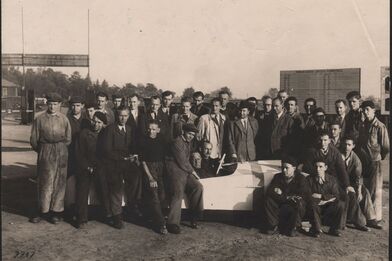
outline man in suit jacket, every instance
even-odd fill
[[[190,111],[192,102],[192,99],[189,97],[183,97],[181,100],[181,110],[179,113],[175,113],[172,118],[171,123],[171,128],[172,138],[174,139],[182,135],[182,125],[187,123],[188,124],[195,124],[195,123],[198,118],[197,116]]]
[[[252,161],[256,159],[256,155],[255,138],[258,131],[258,125],[257,120],[252,117],[248,117],[249,115],[249,105],[247,101],[242,101],[239,108],[241,118],[235,121],[230,122],[228,134],[228,148],[229,152],[233,158],[237,158],[240,162],[248,161]]]
[[[102,150],[103,148],[103,155],[106,165],[107,174],[111,212],[113,219],[113,226],[118,229],[123,229],[122,217],[123,180],[125,182],[125,186],[124,190],[127,195],[127,204],[132,210],[136,210],[137,203],[141,196],[141,173],[136,163],[136,159],[135,155],[137,154],[135,140],[135,134],[133,129],[128,125],[126,125],[130,113],[128,107],[120,107],[117,111],[117,121],[113,124],[112,124],[105,128]]]
[[[270,118],[271,122],[270,123],[272,127],[271,140],[271,152],[272,158],[276,159],[280,159],[283,153],[289,151],[289,145],[290,136],[292,132],[293,120],[291,116],[284,110],[282,98],[277,97],[272,100],[273,102],[274,116]]]
[[[271,159],[271,153],[270,153],[272,126],[268,123],[271,122],[270,118],[273,117],[272,102],[272,98],[269,96],[263,96],[262,99],[263,105],[263,109],[256,117],[259,125],[259,129],[258,133],[256,137],[256,147],[257,159]]]
[[[234,103],[230,102],[230,93],[225,90],[223,90],[219,92],[219,98],[223,99],[222,100],[222,104],[221,113],[225,115],[228,120],[233,121],[237,119],[238,119],[238,109],[236,105]]]
[[[140,106],[140,97],[135,93],[130,96],[128,100],[130,107],[130,115],[127,122],[127,125],[131,126],[132,128],[135,132],[135,137],[137,141],[140,141],[143,136],[145,133],[146,126],[145,113],[143,109],[143,108],[138,107]]]
[[[199,91],[198,91],[193,94],[193,99],[195,103],[193,107],[192,105],[191,112],[199,117],[203,115],[209,114],[211,110],[207,106],[203,104],[204,100],[204,96],[203,92]]]
[[[159,110],[161,111],[168,116],[170,122],[172,117],[175,112],[176,114],[176,107],[171,105],[173,104],[172,103],[174,95],[171,91],[164,91],[161,96],[161,100],[162,104],[161,108]]]
[[[336,122],[340,124],[341,128],[341,137],[347,136],[345,135],[346,125],[347,106],[347,104],[346,100],[340,99],[339,99],[335,101],[335,109],[337,114],[333,116],[331,122]]]
[[[222,155],[224,138],[227,121],[226,116],[220,113],[221,105],[221,98],[214,98],[211,102],[213,110],[212,110],[211,114],[202,115],[199,120],[197,127],[199,129],[198,138],[199,141],[204,140],[208,140],[212,145],[211,158],[220,158]]]
[[[145,128],[147,127],[149,122],[152,120],[156,120],[159,124],[160,132],[160,134],[164,142],[167,143],[171,141],[171,130],[170,125],[171,123],[169,113],[166,113],[162,110],[161,105],[161,97],[159,96],[152,96],[151,99],[150,108],[147,112],[144,118],[145,120],[145,125],[144,123]],[[146,133],[146,128],[145,130],[144,128],[143,133]]]

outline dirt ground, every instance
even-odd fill
[[[157,234],[145,226],[127,222],[124,229],[119,231],[99,221],[90,221],[87,230],[77,230],[71,224],[64,222],[58,225],[53,225],[45,221],[38,224],[32,224],[28,222],[29,211],[36,201],[35,184],[28,180],[35,172],[36,155],[31,149],[28,142],[30,127],[18,125],[15,121],[4,119],[2,125],[2,260],[9,260],[130,260],[388,260],[389,202],[389,162],[383,163],[383,169],[386,176],[383,193],[384,219],[384,230],[373,230],[367,234],[347,227],[340,239],[324,234],[318,240],[301,234],[295,238],[278,235],[269,236],[260,233],[258,229],[248,224],[214,222],[203,221],[199,230],[193,230],[184,224],[181,235],[170,235],[162,236]]]

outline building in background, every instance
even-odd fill
[[[2,78],[2,100],[1,107],[2,111],[19,110],[20,110],[21,103],[21,99],[20,92],[21,88],[22,87],[17,84]]]

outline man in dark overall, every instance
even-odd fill
[[[330,227],[329,234],[336,236],[341,236],[340,228],[344,226],[342,223],[344,219],[343,217],[345,213],[345,204],[343,200],[340,188],[336,178],[326,173],[328,166],[324,159],[315,159],[313,164],[316,171],[307,177],[312,195],[311,210],[309,214],[312,226],[309,233],[315,237],[320,237],[322,232],[321,227],[323,223]]]
[[[105,130],[102,148],[106,167],[106,176],[108,184],[111,214],[113,219],[113,226],[118,229],[123,229],[122,216],[122,201],[124,194],[123,189],[127,196],[127,204],[130,210],[137,212],[137,204],[141,196],[141,184],[141,173],[137,165],[138,161],[136,156],[137,152],[134,131],[130,126],[126,124],[130,113],[128,107],[120,107],[117,111],[117,121],[113,124],[109,125]],[[126,183],[124,188],[123,181]]]
[[[181,218],[181,204],[185,194],[189,201],[189,208],[191,212],[191,228],[198,228],[197,220],[201,217],[203,210],[203,187],[199,180],[200,179],[196,172],[190,164],[190,150],[191,142],[194,138],[198,130],[194,125],[186,123],[182,125],[183,134],[178,137],[171,143],[169,155],[166,158],[166,162],[169,186],[170,188],[171,201],[167,224],[167,228],[170,233],[179,234],[181,231],[179,226]]]
[[[70,106],[70,112],[66,115],[69,121],[71,126],[72,136],[72,140],[70,145],[68,148],[69,151],[68,156],[68,168],[67,183],[65,197],[65,215],[66,219],[71,219],[75,214],[76,192],[76,180],[77,166],[75,154],[75,146],[76,140],[79,135],[83,125],[86,125],[87,117],[83,111],[84,107],[84,102],[81,96],[73,96],[69,102]]]
[[[75,157],[77,166],[76,183],[76,205],[77,227],[81,229],[85,229],[88,221],[88,199],[90,187],[94,180],[98,169],[97,148],[97,141],[102,129],[107,123],[106,115],[101,112],[95,112],[93,119],[93,124],[88,128],[84,128],[80,133],[79,137],[76,139],[74,148],[75,150]]]
[[[286,157],[282,161],[282,172],[275,175],[272,180],[267,190],[265,198],[265,212],[268,225],[267,232],[269,234],[275,234],[278,230],[278,224],[279,224],[282,232],[290,236],[296,236],[296,231],[301,228],[301,220],[306,212],[307,205],[311,199],[310,191],[304,175],[303,175],[296,169],[298,164],[294,158]]]

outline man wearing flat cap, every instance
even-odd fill
[[[267,189],[265,201],[265,210],[267,225],[267,234],[274,234],[278,232],[278,223],[282,233],[291,236],[296,236],[297,229],[301,229],[301,220],[305,214],[311,200],[310,190],[305,177],[297,169],[298,163],[295,158],[285,156],[282,160],[282,172],[275,175]]]
[[[68,168],[67,183],[65,197],[66,217],[71,218],[74,214],[74,206],[76,195],[76,182],[75,177],[77,169],[76,167],[75,148],[75,143],[78,136],[82,128],[82,125],[86,125],[87,118],[83,110],[84,108],[84,101],[82,97],[78,96],[73,96],[69,102],[69,112],[67,116],[71,126],[72,140],[70,145],[68,148]]]
[[[241,101],[239,108],[240,112],[240,119],[230,122],[228,130],[228,149],[229,153],[232,158],[236,158],[242,162],[255,160],[256,156],[255,138],[258,131],[258,124],[257,120],[252,117],[249,117],[250,108],[249,102],[245,101]]]
[[[37,116],[33,123],[31,132],[30,143],[34,151],[38,153],[37,169],[38,179],[38,193],[40,214],[34,215],[29,221],[33,223],[38,223],[43,216],[49,218],[54,225],[61,221],[61,213],[64,209],[64,200],[67,176],[68,154],[68,146],[71,142],[71,136],[72,132],[70,123],[66,116],[59,112],[62,98],[58,93],[51,93],[46,96],[48,109],[44,114]]]
[[[197,220],[201,217],[203,209],[203,187],[199,180],[200,179],[190,162],[191,148],[191,143],[195,136],[198,130],[193,124],[185,123],[182,126],[183,134],[176,138],[171,144],[169,150],[169,154],[166,158],[167,173],[171,199],[170,210],[168,215],[167,228],[170,233],[178,234],[181,231],[179,226],[181,219],[181,204],[185,194],[189,201],[189,209],[191,212],[191,228],[198,228]]]
[[[366,120],[363,125],[360,125],[359,132],[358,145],[359,149],[363,149],[367,155],[371,158],[371,170],[368,177],[364,177],[364,183],[371,195],[376,213],[376,220],[380,223],[382,219],[382,197],[383,175],[381,171],[381,160],[384,160],[389,152],[389,138],[386,126],[380,121],[379,121],[375,115],[375,104],[371,101],[367,100],[362,103],[361,108]]]

